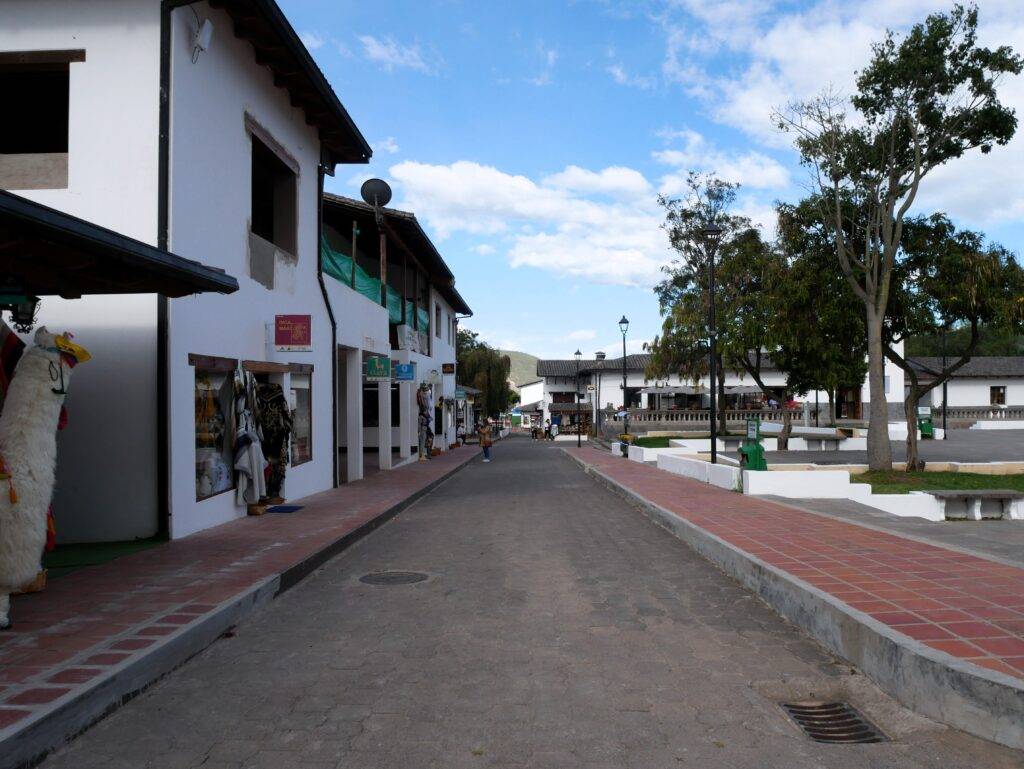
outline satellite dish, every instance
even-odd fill
[[[390,187],[384,180],[376,178],[371,178],[364,182],[361,187],[360,193],[363,200],[368,204],[374,206],[385,206],[390,202],[392,195],[392,191]]]

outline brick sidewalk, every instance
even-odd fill
[[[752,556],[811,585],[853,608],[865,613],[902,635],[967,662],[1020,679],[1024,678],[1024,570],[980,557],[875,530],[714,487],[590,448],[565,450],[620,484]]]
[[[58,708],[70,706],[118,670],[123,670],[217,614],[224,606],[273,582],[273,592],[280,592],[358,535],[471,460],[479,452],[466,447],[326,492],[296,501],[305,508],[293,514],[268,514],[258,518],[244,518],[98,566],[84,568],[50,582],[45,592],[13,598],[11,631],[0,633],[0,754],[4,753],[5,742]]]

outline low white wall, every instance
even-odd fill
[[[740,477],[740,471],[738,467],[727,465],[715,464],[702,460],[663,451],[658,456],[657,460],[658,468],[674,474],[689,478],[725,489],[734,490],[739,489]]]
[[[848,471],[788,471],[784,472],[764,471],[745,471],[743,473],[743,492],[749,495],[773,495],[791,498],[850,498],[850,480]]]
[[[1024,430],[1024,420],[991,420],[989,421],[978,421],[969,428],[975,430]]]

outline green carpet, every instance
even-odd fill
[[[165,539],[154,537],[152,538],[129,541],[103,543],[69,544],[58,545],[55,550],[44,554],[43,563],[48,572],[48,578],[58,578],[84,567],[105,563],[127,555],[154,547],[164,543]]]

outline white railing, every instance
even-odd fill
[[[657,410],[637,409],[629,411],[628,419],[631,424],[638,424],[655,422],[660,423],[708,423],[710,410],[706,409],[681,410]],[[784,409],[729,409],[725,411],[726,420],[732,422],[743,422],[749,419],[759,419],[763,421],[782,422],[784,417]],[[789,414],[794,421],[803,417],[803,409],[790,409]],[[620,422],[624,418],[616,414],[608,414],[603,421]]]
[[[947,419],[984,420],[1024,420],[1024,406],[1005,406],[963,407],[957,407],[949,406],[947,412]],[[932,409],[933,420],[942,417],[942,406]]]

